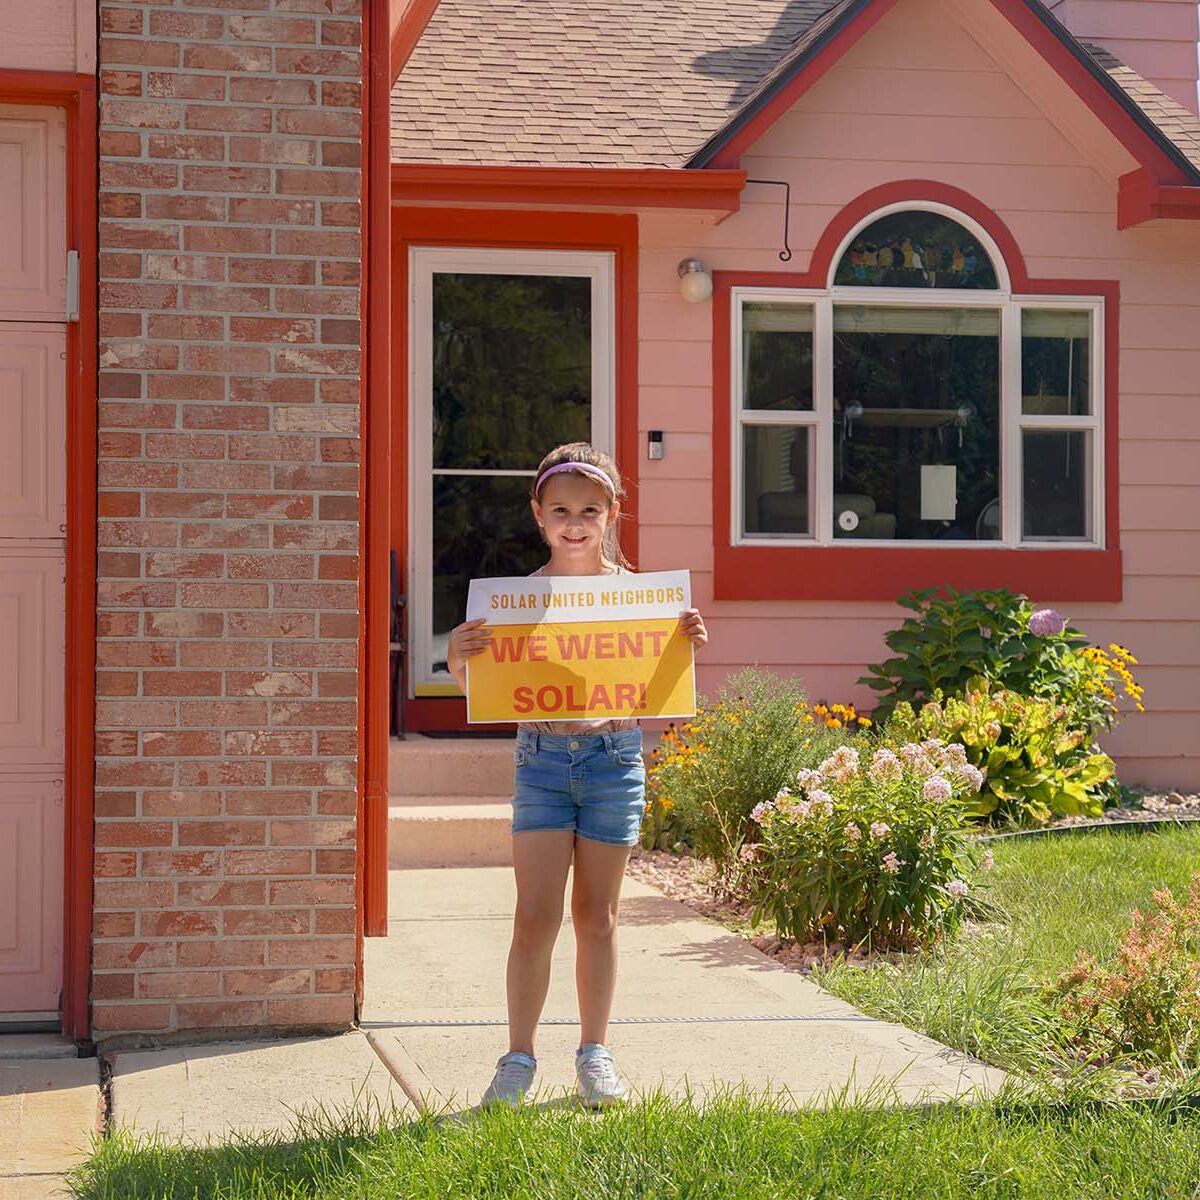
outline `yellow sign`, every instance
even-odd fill
[[[493,637],[484,652],[467,660],[467,716],[471,723],[688,716],[695,712],[694,658],[691,643],[679,630],[679,616],[691,604],[688,572],[665,572],[640,575],[583,577],[565,576],[475,580],[470,583],[467,618],[485,617]]]

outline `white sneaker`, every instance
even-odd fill
[[[523,1102],[525,1094],[531,1086],[536,1072],[536,1059],[521,1052],[510,1052],[499,1058],[494,1076],[481,1101],[481,1106],[497,1103],[506,1103],[515,1107]]]
[[[577,1091],[582,1101],[592,1108],[623,1101],[627,1095],[627,1090],[619,1075],[612,1053],[603,1044],[589,1043],[576,1050]]]

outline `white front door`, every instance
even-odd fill
[[[0,105],[0,1028],[12,1021],[51,1022],[58,1018],[63,965],[64,751],[66,304],[66,116],[62,109]]]
[[[547,559],[529,508],[529,491],[539,461],[555,445],[583,440],[611,452],[614,438],[613,255],[606,253],[416,247],[410,251],[410,417],[409,580],[410,697],[459,695],[445,664],[449,630],[463,620],[470,578],[528,574]]]

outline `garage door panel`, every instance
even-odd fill
[[[65,602],[64,559],[61,550],[21,551],[0,546],[0,680],[5,681],[0,690],[0,772],[31,767],[60,768],[64,758],[63,730],[65,649],[64,606]]]
[[[63,787],[61,777],[0,776],[0,1011],[54,1011],[58,1006],[62,959],[61,929],[62,925]]]
[[[66,118],[62,109],[0,105],[0,211],[5,215],[0,224],[0,320],[62,320],[66,310]]]
[[[63,539],[65,521],[65,438],[66,332],[64,326],[0,325],[0,545],[4,539]]]

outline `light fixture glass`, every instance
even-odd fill
[[[681,280],[680,291],[682,298],[689,303],[700,303],[709,299],[713,291],[713,280],[701,260],[694,258],[686,258],[679,263],[678,272]]]

